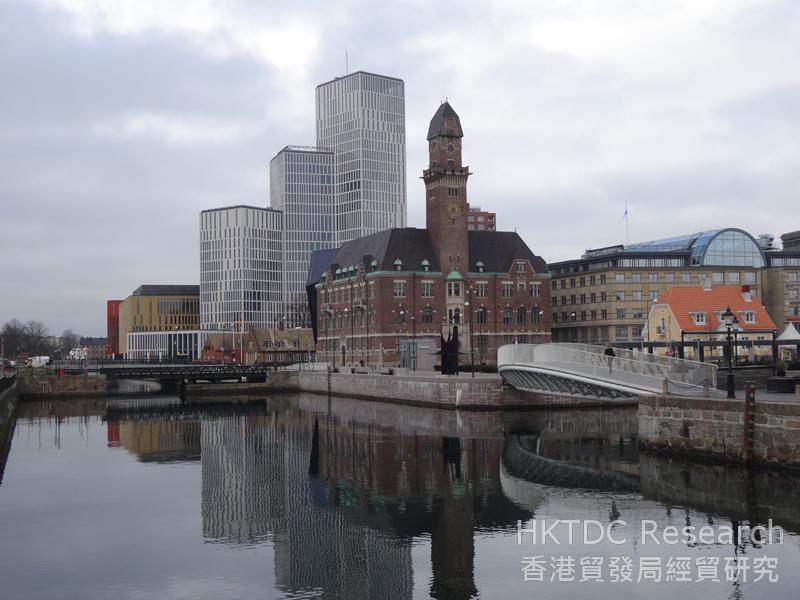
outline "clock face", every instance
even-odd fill
[[[447,210],[448,216],[452,219],[458,218],[461,214],[461,208],[458,204],[452,203],[447,206]]]

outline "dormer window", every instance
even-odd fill
[[[378,263],[376,259],[375,261],[374,258],[370,264],[370,268],[372,272],[377,271],[378,267]]]
[[[742,313],[744,322],[750,324],[754,324],[756,321],[755,313],[751,311],[747,311]]]
[[[480,260],[479,259],[476,263],[476,267],[477,271],[481,273],[484,272],[484,263]]]
[[[525,263],[521,261],[520,261],[516,263],[517,267],[517,272],[520,273],[524,273],[525,271]]]
[[[430,263],[427,259],[423,259],[421,263],[421,265],[423,269],[423,271],[427,272],[430,271]]]
[[[403,264],[401,260],[402,259],[397,258],[393,263],[396,271],[402,271]]]
[[[706,325],[706,314],[703,312],[696,312],[691,314],[691,316],[695,325]]]

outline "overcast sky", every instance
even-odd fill
[[[119,0],[0,0],[0,323],[11,318],[42,319],[55,334],[68,327],[89,335],[105,335],[105,299],[125,297],[141,283],[198,283],[198,211],[238,203],[265,206],[268,202],[268,162],[285,144],[314,144],[314,86],[345,73],[345,46],[349,47],[350,67],[405,79],[409,226],[424,226],[424,191],[419,177],[426,162],[426,125],[442,99],[448,98],[463,122],[465,162],[472,168],[469,202],[497,212],[499,229],[517,229],[536,253],[551,261],[577,257],[587,248],[625,242],[624,210],[627,201],[631,243],[724,225],[777,234],[800,228],[800,2],[743,0],[531,0],[491,2],[322,2]]]

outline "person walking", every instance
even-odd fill
[[[608,365],[609,373],[610,375],[612,372],[612,368],[614,359],[616,355],[615,354],[614,350],[610,344],[607,344],[604,353],[606,357]]]

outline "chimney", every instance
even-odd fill
[[[711,291],[712,285],[712,281],[710,278],[706,277],[702,280],[703,291]]]
[[[750,286],[748,285],[743,285],[741,289],[742,294],[743,298],[746,302],[751,302],[752,298]]]

